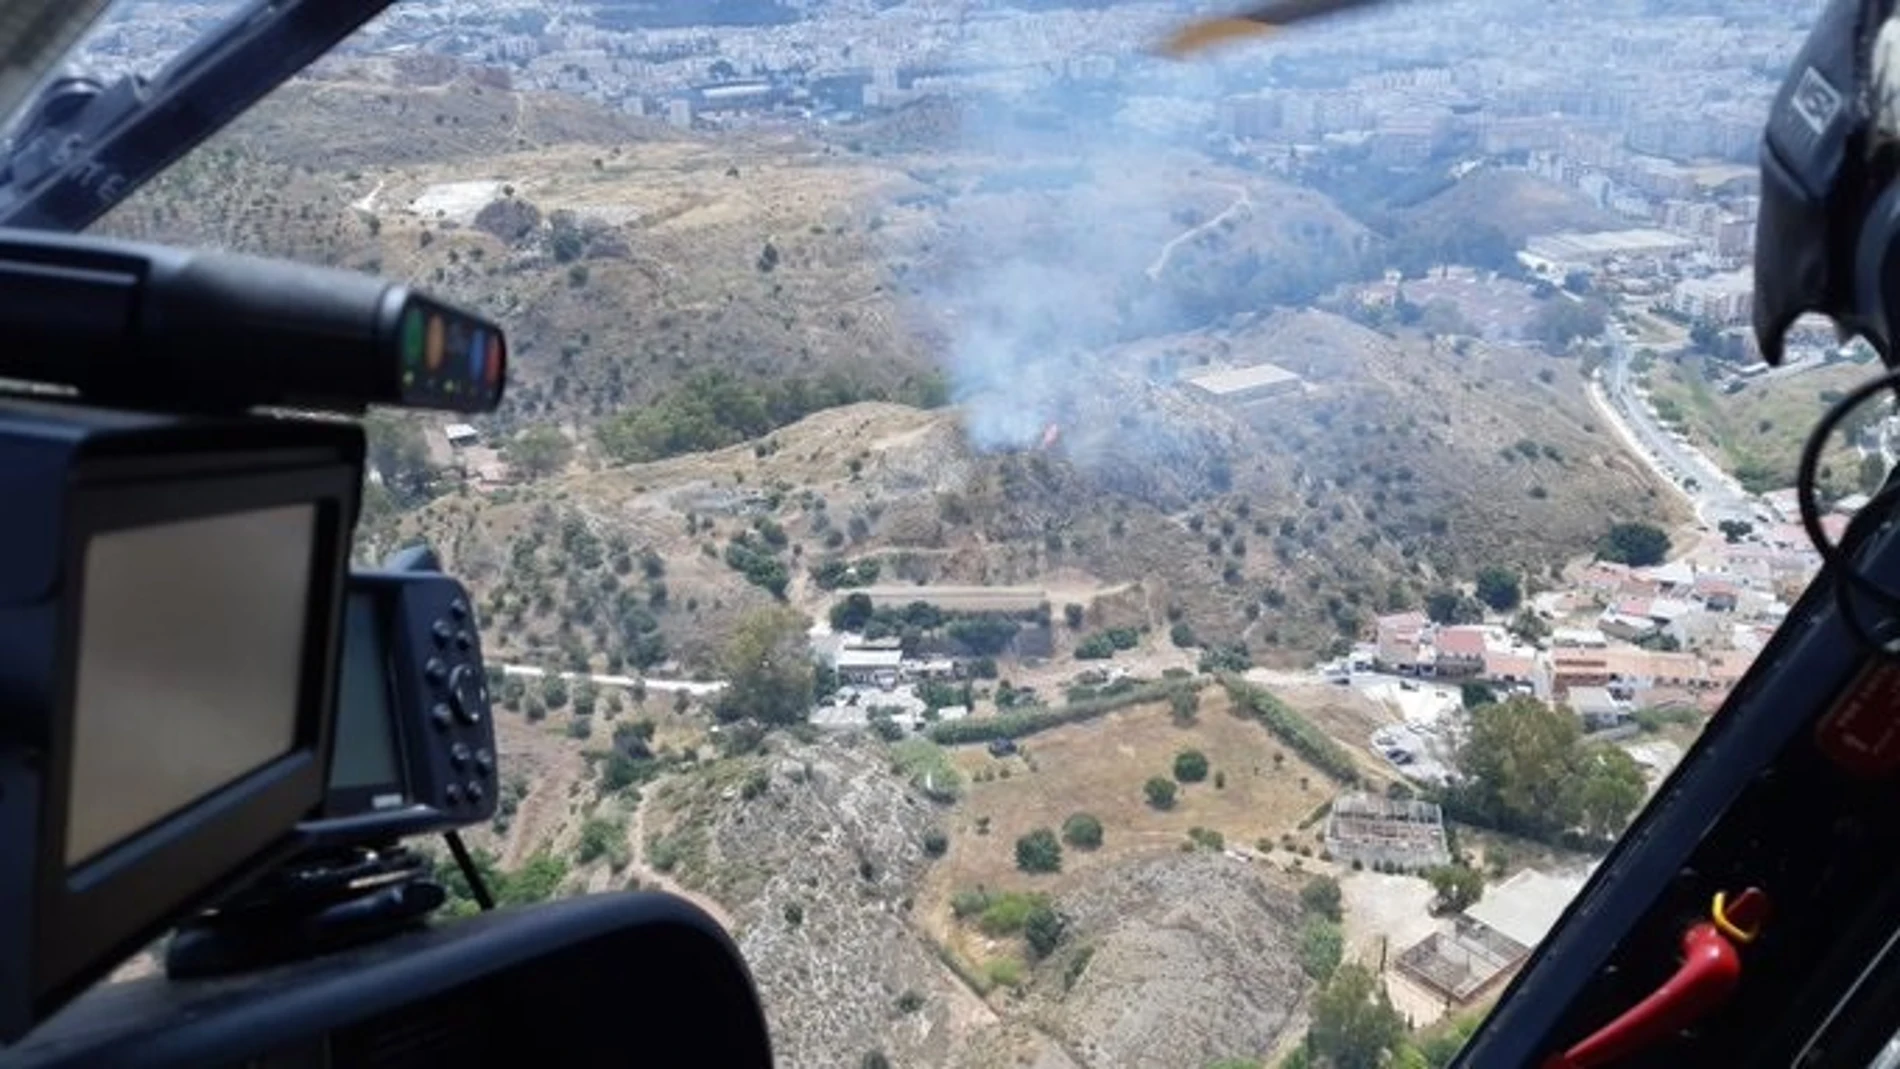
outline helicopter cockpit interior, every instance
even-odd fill
[[[0,171],[0,378],[0,465],[17,507],[0,549],[0,1067],[771,1064],[764,1013],[734,939],[702,909],[666,893],[603,893],[432,925],[444,892],[407,838],[441,834],[478,898],[490,904],[456,831],[494,815],[497,758],[481,639],[466,590],[425,547],[353,571],[349,538],[360,508],[365,439],[347,418],[282,419],[281,412],[351,417],[372,404],[479,414],[502,403],[509,355],[506,327],[404,286],[359,274],[76,235],[105,211],[388,6],[390,0],[258,0],[150,79],[47,79],[60,56],[103,6],[31,1],[8,11],[0,103],[18,112]],[[1833,542],[1822,528],[1814,486],[1823,442],[1856,405],[1900,390],[1892,325],[1900,315],[1900,209],[1892,4],[1839,0],[1826,6],[1765,122],[1753,316],[1766,361],[1798,315],[1821,314],[1873,344],[1890,371],[1842,397],[1816,430],[1802,464],[1802,519],[1827,565],[1709,726],[1508,987],[1455,1063],[1462,1067],[1894,1065],[1900,973],[1900,543],[1889,514],[1900,493],[1890,481]],[[172,931],[163,976],[98,985],[122,961]],[[1244,16],[1277,27],[1355,4],[1294,3]]]

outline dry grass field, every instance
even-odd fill
[[[949,757],[968,780],[964,797],[945,818],[951,844],[947,855],[932,867],[918,896],[928,933],[973,960],[986,960],[1011,941],[996,941],[952,920],[949,900],[957,891],[974,888],[1045,892],[1059,900],[1066,889],[1086,884],[1092,873],[1136,855],[1177,852],[1188,842],[1189,828],[1217,830],[1231,846],[1251,847],[1260,838],[1274,841],[1294,830],[1335,793],[1336,784],[1285,748],[1261,724],[1232,715],[1224,691],[1206,690],[1196,724],[1175,725],[1165,703],[1132,707],[1094,721],[1057,728],[1025,739],[1020,755],[996,759],[981,745],[955,747]],[[1061,873],[1032,875],[1015,868],[1015,840],[1038,827],[1060,832],[1064,821],[1078,811],[1095,815],[1105,828],[1103,846],[1093,851],[1064,846]],[[1176,753],[1196,749],[1208,757],[1210,773],[1202,783],[1180,784],[1174,808],[1160,811],[1147,804],[1142,785],[1152,776],[1171,776]]]

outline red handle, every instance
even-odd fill
[[[1572,1048],[1547,1059],[1543,1069],[1593,1069],[1643,1049],[1689,1026],[1729,998],[1741,979],[1741,955],[1728,935],[1750,941],[1766,912],[1767,897],[1753,887],[1728,904],[1718,895],[1712,921],[1697,922],[1682,938],[1683,962],[1675,974],[1652,994]]]

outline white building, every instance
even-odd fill
[[[1667,302],[1671,310],[1692,320],[1708,322],[1724,326],[1746,322],[1752,314],[1753,279],[1751,270],[1744,269],[1700,278],[1684,279],[1676,284]]]
[[[1232,401],[1242,401],[1285,394],[1297,390],[1300,383],[1299,375],[1272,364],[1264,363],[1247,367],[1214,371],[1195,376],[1187,380],[1189,385],[1217,399]]]
[[[901,649],[880,649],[846,648],[837,652],[836,669],[841,680],[856,685],[875,685],[888,690],[896,686],[903,657]]]

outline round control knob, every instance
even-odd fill
[[[452,725],[453,717],[449,704],[438,702],[433,705],[430,714],[430,720],[435,727],[440,730],[446,730]]]
[[[450,783],[444,789],[444,797],[450,804],[459,803],[462,793],[460,786],[454,783]]]
[[[463,742],[456,742],[451,746],[449,757],[452,765],[458,768],[462,767],[469,761],[470,755],[468,747]]]
[[[431,657],[425,664],[424,671],[425,677],[431,684],[441,684],[448,675],[448,671],[444,662],[439,658]]]
[[[454,636],[454,642],[456,647],[459,651],[466,652],[472,649],[473,645],[473,638],[469,631],[465,630],[460,630]]]
[[[455,637],[455,628],[447,618],[439,618],[433,624],[431,630],[432,637],[437,646],[444,647]]]
[[[483,801],[485,792],[481,784],[476,781],[469,781],[464,788],[466,796],[471,804],[478,804]]]
[[[472,725],[481,721],[483,709],[482,698],[482,682],[479,674],[468,665],[458,665],[449,674],[448,680],[449,698],[457,718],[466,724]]]
[[[459,597],[452,600],[449,606],[449,610],[452,616],[458,619],[466,618],[468,611],[468,606],[465,600]]]
[[[474,757],[474,762],[478,769],[485,773],[492,772],[494,764],[492,756],[486,748],[476,750]]]

